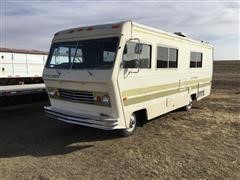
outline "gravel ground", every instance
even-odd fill
[[[136,132],[133,136],[126,138],[121,138],[113,132],[105,131],[79,126],[67,124],[47,118],[44,114],[42,107],[46,102],[31,104],[0,109],[0,179],[121,179],[236,179],[240,179],[240,83],[239,72],[240,62],[228,61],[230,62],[218,62],[214,64],[214,77],[212,94],[208,97],[196,103],[191,112],[186,112],[178,110],[159,117],[149,122],[142,128],[138,128]]]

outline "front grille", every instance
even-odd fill
[[[94,104],[94,97],[92,92],[86,91],[77,91],[73,90],[59,89],[59,96],[60,98],[65,100],[72,101],[80,103],[83,103]]]

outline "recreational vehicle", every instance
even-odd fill
[[[134,133],[137,124],[142,125],[144,121],[153,119],[158,116],[182,107],[185,107],[188,111],[192,105],[192,101],[197,101],[209,95],[211,88],[212,74],[213,46],[202,41],[193,40],[180,33],[172,34],[160,30],[135,23],[130,21],[116,23],[75,28],[62,31],[56,33],[53,39],[50,51],[43,73],[43,78],[46,85],[51,104],[45,107],[45,112],[51,117],[65,122],[107,130],[113,130],[117,129],[123,136],[128,136]]]

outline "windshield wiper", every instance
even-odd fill
[[[56,67],[55,69],[59,76],[61,75],[61,73]]]
[[[77,58],[83,67],[88,73],[91,77],[93,75],[90,71],[82,61],[82,60],[79,59],[79,57],[76,57],[76,60]],[[73,66],[72,65],[72,67],[73,67]]]
[[[93,74],[86,68],[85,68],[89,75],[92,76]]]
[[[79,41],[78,41],[74,55],[73,61],[71,66],[71,70],[74,65],[75,58],[77,58],[79,61],[79,57],[76,57],[77,51],[77,49]],[[83,66],[90,76],[94,76],[93,75],[90,71],[89,69],[88,71],[88,69],[84,63],[82,61],[82,64]]]

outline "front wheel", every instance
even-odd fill
[[[136,130],[137,122],[137,118],[134,112],[130,117],[129,123],[129,127],[125,129],[121,129],[120,132],[121,135],[125,137],[132,135],[135,131]]]

